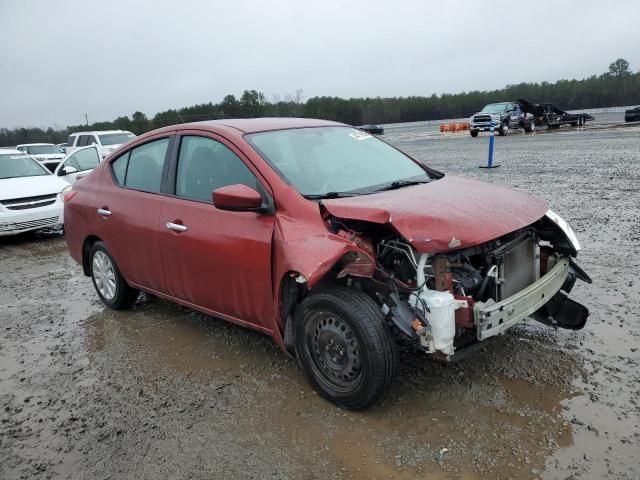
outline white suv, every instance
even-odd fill
[[[70,135],[67,142],[66,153],[68,155],[79,148],[95,144],[97,146],[102,158],[104,158],[123,144],[136,137],[134,134],[128,131],[120,130],[109,130],[107,131],[99,131],[77,132]]]

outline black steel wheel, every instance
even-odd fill
[[[390,385],[396,369],[397,355],[394,342],[385,324],[380,307],[370,298],[360,291],[343,287],[331,287],[307,297],[297,309],[295,329],[296,353],[305,376],[320,395],[344,408],[355,409],[366,408],[376,401]]]

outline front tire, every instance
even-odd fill
[[[500,126],[498,130],[498,132],[500,136],[504,136],[508,135],[509,129],[508,123],[507,122],[503,122]]]
[[[128,285],[125,280],[108,250],[103,242],[97,241],[92,246],[89,256],[92,280],[97,293],[103,302],[112,309],[118,310],[127,308],[133,304],[138,297],[139,292]]]
[[[372,299],[360,291],[343,287],[329,287],[308,297],[301,303],[296,312],[295,339],[297,358],[306,377],[315,390],[326,399],[348,409],[363,409],[377,401],[389,386],[395,374],[397,362],[397,352],[390,332],[385,324],[381,309]]]

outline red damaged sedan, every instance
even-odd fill
[[[123,146],[85,178],[78,181],[65,197],[65,235],[71,255],[92,279],[99,297],[112,309],[127,308],[143,290],[192,308],[270,334],[281,347],[297,357],[308,380],[322,396],[346,408],[363,408],[375,402],[390,384],[396,370],[398,341],[449,361],[487,338],[497,335],[530,317],[551,326],[581,330],[590,312],[567,296],[577,279],[592,281],[574,260],[581,247],[572,229],[544,201],[501,187],[439,173],[366,132],[331,121],[279,118],[212,121],[172,126],[147,133]]]

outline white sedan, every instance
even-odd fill
[[[2,149],[0,153],[0,236],[11,235],[44,228],[59,227],[63,226],[63,195],[72,188],[68,183],[54,175],[32,157],[18,150]]]

